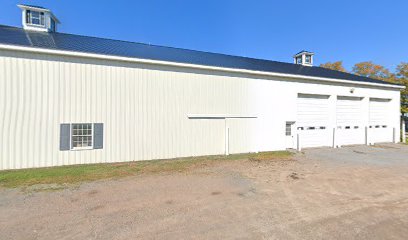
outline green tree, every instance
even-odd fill
[[[380,65],[374,63],[370,61],[361,62],[354,65],[352,72],[355,74],[363,76],[377,79],[389,82],[394,83],[400,84],[408,87],[408,63],[404,62],[400,63],[397,67],[395,73],[390,72],[388,69]],[[401,113],[408,113],[408,90],[407,88],[401,91]]]
[[[408,63],[406,62],[401,62],[397,67],[396,72],[397,76],[401,78],[408,79]]]
[[[406,62],[402,62],[397,66],[396,71],[396,82],[406,87],[401,93],[401,109],[402,113],[408,113],[408,63]]]
[[[352,73],[362,76],[378,79],[387,81],[391,81],[393,77],[393,75],[389,70],[382,66],[374,63],[370,61],[365,62],[356,63],[352,69]]]
[[[337,61],[335,62],[329,62],[322,64],[320,64],[320,68],[321,67],[329,69],[343,72],[347,72],[348,71],[344,68],[343,63],[342,61]]]

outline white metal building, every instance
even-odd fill
[[[353,144],[372,144],[380,142],[398,142],[400,138],[400,86],[376,80],[313,66],[313,53],[304,51],[294,56],[294,64],[134,43],[67,34],[55,32],[58,19],[47,9],[35,6],[19,5],[22,10],[23,28],[0,26],[0,169],[14,169],[77,164],[128,161],[280,150],[291,148],[297,149],[309,147],[335,147]]]

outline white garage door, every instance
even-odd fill
[[[336,106],[336,122],[337,126],[336,133],[336,140],[337,144],[342,145],[361,144],[365,144],[365,128],[363,124],[362,98],[356,97],[352,97],[338,96]]]
[[[298,94],[297,111],[297,122],[298,132],[300,136],[301,147],[311,147],[330,146],[331,144],[329,131],[328,127],[329,117],[329,96],[325,95]]]
[[[389,118],[390,100],[386,99],[370,98],[369,109],[369,140],[371,143],[388,142],[393,142],[393,129],[389,125]]]

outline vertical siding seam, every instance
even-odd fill
[[[5,145],[6,139],[5,140],[6,132],[6,117],[7,111],[6,113],[7,91],[7,79],[6,75],[7,69],[5,57],[1,56],[0,57],[0,70],[1,68],[0,75],[0,93],[1,93],[0,97],[2,100],[0,103],[0,136],[0,145],[1,149],[6,149]],[[5,150],[1,150],[3,151],[0,151],[0,169],[5,169],[5,162],[7,158]],[[1,50],[0,53],[2,53]]]

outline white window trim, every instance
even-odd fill
[[[71,148],[70,151],[78,151],[89,150],[93,150],[93,147],[74,147],[76,148]]]
[[[45,27],[45,25],[38,24],[28,23],[26,24],[29,26],[41,27]]]
[[[70,150],[73,151],[89,150],[93,150],[94,140],[94,124],[92,123],[71,123],[70,126],[71,124],[70,130],[71,128],[70,135]],[[90,136],[92,137],[91,146],[81,147],[74,147],[73,144],[73,125],[77,125],[80,124],[90,124],[91,126],[91,134],[89,135],[81,135],[84,136]]]

